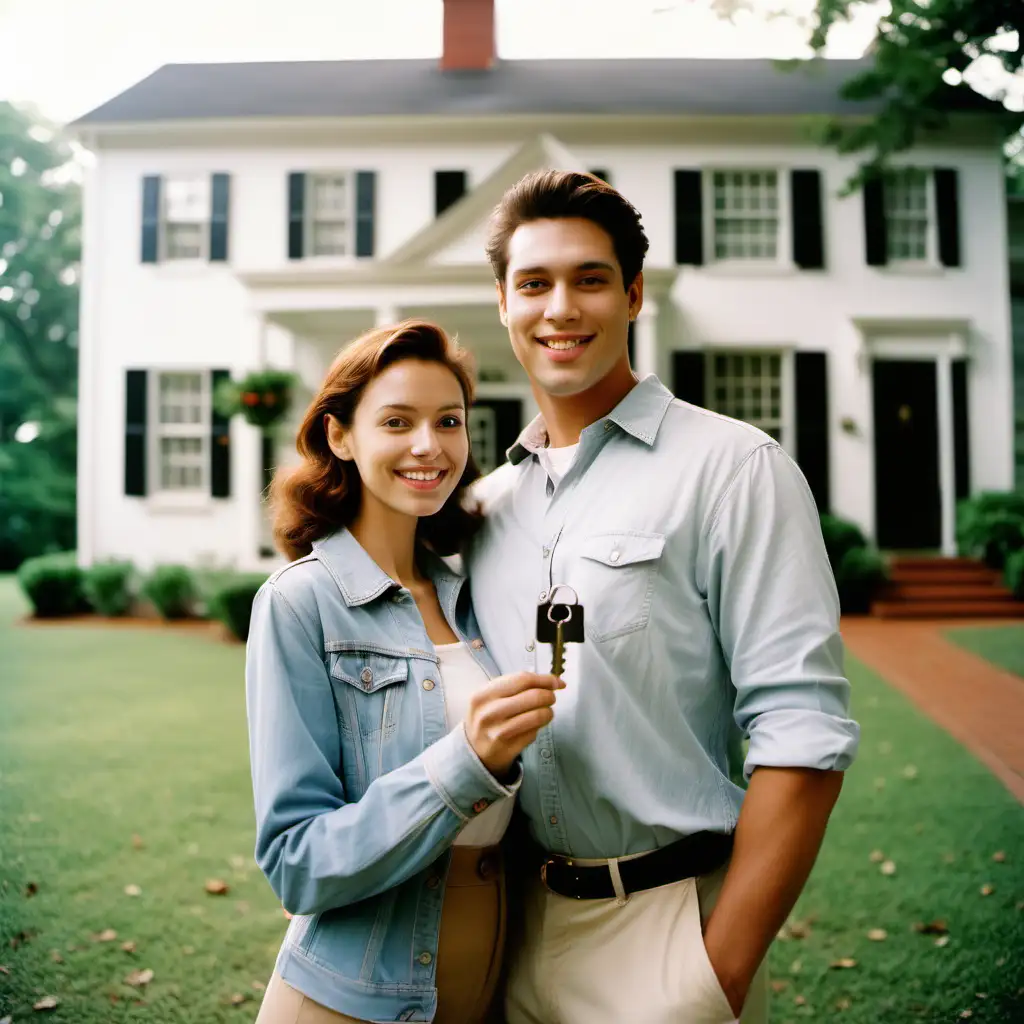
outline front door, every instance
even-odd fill
[[[876,533],[878,547],[890,550],[929,550],[941,547],[941,510],[936,367],[934,361],[876,360],[873,364]]]
[[[468,422],[473,454],[481,473],[485,475],[504,463],[506,450],[515,443],[522,428],[523,404],[519,398],[478,398],[470,412]]]

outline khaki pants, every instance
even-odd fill
[[[506,909],[504,875],[499,847],[475,848],[455,846],[447,880],[441,919],[436,977],[438,1005],[433,1024],[489,1024],[504,953]],[[256,1024],[363,1024],[359,1019],[348,1016],[315,1002],[286,983],[275,970],[268,986]],[[491,864],[488,870],[481,870],[481,864]]]
[[[735,1019],[705,951],[701,926],[717,899],[726,872],[724,867],[713,874],[631,894],[624,905],[615,900],[575,900],[550,893],[535,875],[524,883],[523,943],[510,960],[506,999],[506,1024],[623,1024],[634,1021],[646,1024],[728,1024]],[[768,1024],[768,984],[766,964],[761,964],[740,1018],[741,1024]]]

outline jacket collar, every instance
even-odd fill
[[[586,428],[582,434],[597,433],[604,428],[600,425],[606,420],[614,423],[627,433],[649,446],[653,446],[673,396],[654,374],[650,374],[636,384],[607,416]],[[523,430],[515,443],[505,454],[512,464],[516,465],[546,445],[548,437],[545,423],[542,416],[538,416]]]

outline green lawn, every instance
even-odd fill
[[[117,1024],[128,1021],[191,1024],[253,1020],[260,996],[252,983],[266,981],[285,925],[276,902],[251,860],[252,830],[242,683],[243,649],[194,634],[146,629],[104,630],[78,626],[16,627],[11,622],[21,611],[11,578],[0,579],[0,966],[0,1016],[75,1024]],[[859,1024],[958,1020],[969,1007],[976,1022],[1024,1020],[1022,956],[1024,945],[1024,813],[982,767],[873,675],[852,663],[856,715],[863,725],[862,754],[848,778],[821,857],[794,917],[809,933],[776,943],[771,960],[777,986],[772,1021],[838,1020]],[[948,943],[914,931],[913,924],[946,919]],[[124,979],[139,968],[155,972],[149,986],[133,989]],[[30,1007],[45,994],[60,999],[56,1011],[36,1015]],[[896,874],[885,876],[870,855],[877,849],[896,864]],[[204,883],[219,877],[231,886],[227,896],[206,895]],[[92,941],[104,929],[117,930],[115,941]],[[840,970],[829,965],[846,957],[857,964]],[[867,938],[871,929],[885,929],[884,942]],[[233,993],[249,997],[237,1008],[230,1004]]]
[[[947,630],[946,635],[952,642],[984,658],[997,666],[1024,677],[1024,624],[1011,623],[997,626],[965,627]]]

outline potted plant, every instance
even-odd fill
[[[295,374],[281,370],[268,369],[251,372],[240,380],[226,379],[218,386],[215,396],[216,411],[227,418],[240,413],[248,423],[265,430],[281,420],[287,413],[290,407],[293,390],[297,381]]]

